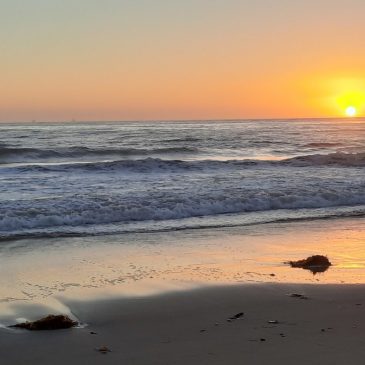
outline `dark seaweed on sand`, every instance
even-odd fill
[[[327,257],[328,256],[318,255],[314,255],[304,259],[296,261],[289,261],[285,263],[289,263],[291,267],[296,268],[302,268],[308,270],[309,270],[315,275],[316,273],[325,272],[332,264]]]
[[[49,315],[41,319],[29,323],[29,321],[10,326],[10,327],[19,328],[30,330],[49,330],[64,329],[73,327],[79,324],[75,321],[74,321],[67,316],[63,315]]]

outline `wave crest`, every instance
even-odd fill
[[[225,169],[243,169],[253,167],[278,167],[282,166],[289,167],[319,167],[323,166],[346,167],[365,167],[365,152],[357,153],[342,153],[338,152],[325,155],[317,154],[300,156],[276,161],[270,160],[229,160],[225,161],[215,160],[171,160],[149,157],[141,159],[129,159],[106,161],[100,161],[80,163],[71,163],[36,165],[37,164],[9,168],[9,170],[13,170],[47,172],[51,171],[64,172],[82,171],[87,172],[102,172],[113,171],[143,173],[169,172],[214,170]]]
[[[316,154],[294,157],[280,162],[284,163],[289,164],[296,166],[328,166],[333,165],[347,167],[365,167],[365,152],[355,153],[351,153],[337,152],[325,155],[321,154]]]
[[[10,147],[0,146],[0,163],[5,163],[24,162],[24,161],[36,163],[51,159],[61,159],[65,158],[69,159],[87,157],[97,157],[118,156],[122,157],[135,156],[142,156],[168,154],[179,154],[194,153],[198,151],[196,148],[190,147],[166,147],[145,149],[127,148],[112,148],[94,149],[92,148],[79,146],[75,147],[66,147],[51,149],[24,148],[16,147]]]

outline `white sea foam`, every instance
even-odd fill
[[[53,199],[15,201],[3,202],[0,208],[0,231],[7,232],[14,232],[25,229],[44,228],[63,226],[75,226],[121,222],[179,219],[200,216],[208,216],[227,213],[234,213],[284,209],[319,208],[365,204],[365,187],[356,189],[343,187],[336,189],[303,189],[280,191],[262,189],[243,191],[233,190],[221,191],[207,190],[203,195],[192,190],[184,192],[176,192],[170,191],[163,194],[151,192],[147,194],[137,193],[133,196],[89,196],[77,195]]]

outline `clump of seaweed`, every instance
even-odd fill
[[[78,322],[74,321],[67,316],[63,315],[49,315],[33,322],[27,321],[28,322],[18,323],[9,327],[19,328],[36,331],[39,330],[49,330],[64,329],[73,327],[78,325]]]
[[[328,256],[318,255],[314,255],[304,259],[296,261],[289,261],[285,263],[290,264],[291,267],[296,268],[300,268],[305,269],[311,271],[314,275],[321,272],[325,272],[332,264],[327,257]]]

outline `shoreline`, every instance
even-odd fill
[[[87,302],[79,301],[64,302],[81,322],[87,323],[86,327],[68,330],[32,332],[0,329],[0,355],[5,365],[34,363],[41,364],[98,364],[102,361],[108,364],[122,363],[131,364],[234,364],[238,363],[259,364],[356,364],[361,363],[365,352],[363,335],[365,331],[365,284],[342,285],[322,284],[247,284],[242,285],[210,287],[145,297],[100,300]],[[104,355],[94,349],[106,345],[111,351]],[[290,297],[291,293],[304,294],[308,299]],[[240,312],[245,314],[239,319],[227,320]]]
[[[270,224],[252,227],[186,231],[99,237],[70,238],[19,242],[19,245],[2,246],[0,252],[0,325],[20,317],[33,320],[45,311],[61,313],[65,308],[58,298],[86,300],[103,298],[146,296],[201,287],[248,283],[287,283],[362,284],[365,273],[365,257],[363,247],[365,236],[365,220],[345,218],[335,221],[318,221]],[[283,262],[302,259],[315,254],[327,255],[332,264],[326,272],[315,274],[301,268],[292,268]],[[43,312],[34,311],[38,305]]]

